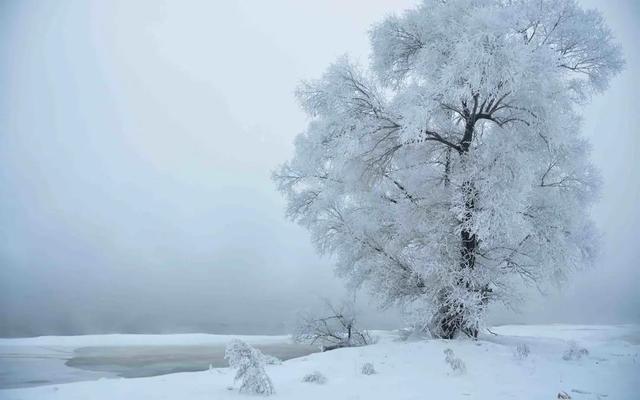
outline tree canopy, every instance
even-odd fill
[[[337,256],[337,272],[355,286],[367,285],[383,304],[419,304],[425,307],[433,333],[450,338],[462,331],[475,337],[488,302],[501,301],[509,305],[518,298],[518,286],[523,281],[537,285],[565,279],[568,272],[592,263],[597,249],[597,235],[588,214],[599,185],[599,176],[588,159],[589,146],[580,133],[580,106],[603,89],[623,65],[621,52],[599,12],[580,8],[575,0],[426,0],[418,7],[379,22],[370,32],[372,51],[370,67],[365,69],[345,56],[333,63],[319,80],[301,83],[296,95],[310,118],[307,128],[296,138],[294,157],[274,173],[274,179],[287,200],[287,215],[308,229],[319,251]]]

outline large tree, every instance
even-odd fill
[[[288,215],[310,230],[319,251],[337,255],[337,272],[355,285],[367,284],[383,305],[422,302],[430,305],[428,317],[433,334],[450,339],[460,332],[476,337],[487,304],[492,301],[513,302],[522,280],[539,286],[547,280],[561,281],[568,272],[593,262],[597,239],[588,211],[598,186],[598,175],[588,160],[588,145],[580,134],[580,107],[623,67],[621,54],[599,12],[581,9],[575,0],[426,0],[422,5],[399,16],[389,17],[371,29],[372,56],[370,70],[362,69],[343,56],[318,80],[301,84],[297,94],[310,119],[306,130],[295,139],[295,156],[273,175],[288,201]]]

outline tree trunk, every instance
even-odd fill
[[[451,339],[461,332],[477,339],[478,329],[475,324],[465,320],[465,305],[455,298],[449,289],[442,289],[439,295],[440,307],[437,314],[438,333],[442,338]],[[477,237],[468,226],[461,230],[460,237],[461,242],[459,266],[460,270],[468,269],[473,270],[476,264],[476,251],[478,244]],[[477,191],[473,182],[470,178],[463,182],[461,188],[463,192],[464,204],[464,211],[461,223],[466,226],[472,219],[476,203]],[[466,121],[464,136],[460,143],[460,156],[464,158],[468,153],[473,137],[475,122],[475,115],[470,115]],[[467,290],[478,290],[472,283],[461,278],[455,284]],[[448,185],[449,163],[447,159],[445,184]]]

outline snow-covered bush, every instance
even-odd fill
[[[587,349],[579,346],[575,341],[569,342],[569,347],[564,353],[562,357],[564,361],[578,360],[585,356],[589,354]]]
[[[325,309],[321,315],[310,313],[300,314],[297,321],[293,338],[298,343],[302,343],[312,345],[320,345],[323,351],[332,350],[337,348],[363,346],[373,343],[374,341],[367,331],[361,329],[357,326],[355,306],[352,302],[344,302],[335,307],[328,299],[325,303]]]
[[[368,363],[363,364],[361,368],[361,373],[365,375],[372,375],[377,373],[372,363],[366,362]]]
[[[252,347],[243,341],[235,339],[228,344],[225,351],[225,358],[231,367],[238,369],[234,379],[241,382],[240,392],[247,393],[265,395],[270,395],[274,393],[274,387],[264,368],[265,364],[265,357],[259,350]]]
[[[315,372],[306,375],[302,378],[302,382],[308,383],[325,384],[327,380],[327,379],[323,374],[318,371],[313,371]]]
[[[518,343],[514,351],[514,358],[518,359],[519,360],[523,360],[527,358],[530,353],[530,350],[528,345],[524,343]]]
[[[459,358],[455,357],[454,351],[448,348],[444,350],[444,354],[446,355],[445,360],[449,365],[454,373],[459,374],[464,374],[466,371],[466,367],[463,361]]]

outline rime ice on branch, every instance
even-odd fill
[[[623,65],[621,54],[599,12],[582,10],[574,0],[453,0],[449,1],[427,0],[417,8],[388,18],[373,27],[370,36],[373,51],[370,70],[363,70],[343,56],[318,80],[301,84],[297,96],[311,119],[305,131],[297,137],[295,156],[273,175],[279,189],[288,198],[287,215],[308,229],[319,251],[337,256],[337,272],[356,285],[366,284],[383,304],[421,304],[433,334],[450,339],[461,332],[476,337],[488,302],[513,302],[517,297],[517,284],[524,280],[536,285],[565,279],[568,272],[589,264],[594,258],[597,236],[587,213],[600,181],[588,158],[588,145],[580,135],[579,106],[604,87]]]

